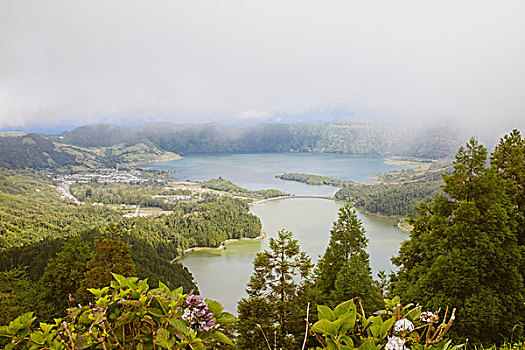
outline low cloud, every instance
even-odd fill
[[[460,125],[489,130],[506,124],[522,128],[525,123],[525,29],[523,1],[442,1],[433,3],[417,1],[257,1],[159,1],[112,1],[4,0],[0,8],[0,128],[70,125],[99,122],[134,123],[149,121],[195,122],[226,121],[297,121],[363,118],[397,118],[421,121],[452,121]]]

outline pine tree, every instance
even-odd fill
[[[95,241],[95,248],[88,263],[83,279],[77,292],[78,302],[87,303],[92,299],[92,295],[87,290],[87,288],[100,288],[110,283],[113,277],[111,273],[115,273],[128,277],[134,275],[135,271],[134,263],[131,257],[130,247],[118,237],[119,231],[115,224],[111,224],[106,227],[105,232],[110,237]]]
[[[505,181],[499,172],[486,166],[488,151],[473,138],[465,146],[460,148],[456,156],[452,174],[443,176],[445,184],[443,188],[444,195],[438,195],[432,203],[423,203],[418,207],[417,216],[410,219],[413,227],[409,240],[402,243],[398,257],[392,260],[400,267],[395,279],[394,292],[402,295],[404,299],[420,303],[427,308],[435,308],[445,305],[458,308],[452,334],[461,341],[468,337],[473,342],[491,343],[502,341],[502,336],[509,336],[518,319],[519,310],[523,302],[523,282],[518,269],[520,257],[516,234],[516,223],[512,216],[513,206],[506,192]]]
[[[17,267],[12,269],[0,272],[0,319],[4,325],[21,315],[29,311],[34,308],[34,297],[33,299],[34,290],[25,270],[25,269]]]
[[[304,336],[304,320],[307,308],[308,288],[305,282],[309,275],[312,265],[310,259],[307,254],[301,251],[297,241],[292,238],[292,233],[285,231],[279,231],[277,239],[270,239],[270,249],[256,255],[254,262],[254,272],[250,279],[247,289],[248,297],[240,301],[238,307],[239,316],[238,329],[239,336],[237,345],[241,349],[266,349],[270,343],[273,350],[275,343],[278,349],[297,349]]]
[[[369,256],[366,250],[368,241],[365,235],[365,231],[354,210],[347,204],[339,209],[338,219],[333,225],[328,246],[324,254],[320,259],[315,270],[315,291],[319,296],[320,302],[334,307],[341,302],[356,297],[361,298],[364,308],[370,311],[375,310],[382,305],[379,298],[380,293],[373,280],[369,262]]]
[[[69,299],[74,296],[80,285],[81,281],[83,280],[86,267],[91,255],[91,250],[88,245],[78,236],[70,239],[64,246],[62,251],[57,254],[56,258],[50,260],[47,265],[41,278],[38,285],[40,303],[43,316],[47,319],[60,316],[68,306],[72,300]]]
[[[505,180],[506,191],[514,207],[513,215],[517,223],[517,234],[518,244],[521,250],[522,264],[520,269],[523,277],[525,280],[525,139],[523,139],[519,130],[515,129],[510,134],[503,137],[496,147],[490,158],[492,167],[498,171]]]

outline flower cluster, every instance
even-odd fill
[[[408,349],[405,346],[405,340],[394,336],[395,337],[388,337],[388,341],[386,345],[385,346],[385,350],[404,350]]]
[[[213,313],[208,309],[208,307],[201,296],[192,294],[186,298],[186,304],[183,312],[182,319],[190,322],[190,325],[198,327],[198,331],[208,331],[216,327]]]
[[[409,320],[405,318],[398,320],[394,325],[394,332],[397,334],[404,332],[406,332],[408,333],[414,330],[414,326],[412,322]]]
[[[431,312],[425,311],[427,312],[422,312],[420,316],[420,320],[421,322],[430,323],[434,323],[438,321],[439,320],[439,316],[438,315]]]

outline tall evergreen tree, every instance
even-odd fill
[[[277,239],[270,239],[270,249],[256,255],[254,262],[254,272],[250,279],[247,289],[248,297],[240,301],[238,307],[239,316],[238,329],[239,336],[237,345],[241,349],[266,349],[270,343],[272,348],[285,349],[297,349],[304,336],[304,320],[307,308],[308,288],[305,282],[309,275],[312,265],[310,259],[305,252],[301,252],[297,240],[292,238],[292,232],[279,231]]]
[[[354,210],[347,204],[339,209],[338,219],[333,225],[328,246],[324,254],[320,259],[315,270],[315,289],[321,302],[334,307],[343,301],[356,297],[361,298],[364,307],[371,312],[381,306],[380,298],[380,292],[373,280],[369,260],[369,256],[366,250],[368,240],[365,236],[365,231]]]
[[[444,195],[438,195],[432,203],[423,203],[418,207],[417,216],[410,219],[413,226],[409,240],[402,243],[399,254],[393,261],[400,267],[394,282],[394,292],[402,295],[404,299],[419,302],[429,309],[445,305],[457,308],[456,320],[451,333],[463,341],[467,337],[474,342],[490,343],[502,341],[502,336],[509,336],[518,319],[520,309],[523,303],[523,281],[518,269],[520,257],[516,234],[516,223],[512,216],[513,206],[506,191],[505,181],[499,172],[486,166],[488,151],[473,138],[457,151],[452,174],[443,176],[445,183],[443,189]]]
[[[505,135],[500,141],[496,147],[490,158],[491,164],[502,176],[505,179],[506,191],[513,205],[513,215],[517,223],[517,234],[518,244],[521,251],[520,255],[522,259],[520,268],[522,275],[525,281],[525,139],[523,139],[519,130],[515,129],[509,135]]]
[[[86,267],[91,255],[91,250],[86,242],[85,243],[79,235],[70,239],[65,243],[62,251],[57,254],[56,258],[50,260],[45,269],[43,275],[39,281],[38,285],[40,304],[40,309],[43,317],[47,319],[54,317],[62,316],[62,314],[70,302],[69,297],[74,295],[78,289],[86,271]]]
[[[108,238],[95,241],[95,248],[88,263],[83,279],[77,292],[77,296],[80,302],[87,303],[92,299],[92,295],[87,290],[87,288],[100,288],[110,283],[113,277],[111,273],[115,273],[125,276],[133,276],[135,271],[134,263],[131,257],[130,247],[118,237],[119,231],[115,224],[111,224],[106,227],[105,231]]]
[[[24,268],[14,268],[12,269],[0,272],[0,319],[3,324],[6,324],[24,313],[29,312],[34,306],[34,289],[30,281]]]

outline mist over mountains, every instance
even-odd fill
[[[56,141],[84,147],[108,147],[118,144],[131,144],[144,143],[179,154],[226,152],[318,152],[379,155],[397,155],[427,157],[444,157],[454,152],[458,145],[462,143],[467,136],[458,131],[443,126],[416,128],[407,123],[382,121],[342,121],[310,124],[262,124],[254,126],[225,126],[213,123],[196,125],[163,123],[153,123],[135,127],[126,127],[107,125],[89,125],[51,137]]]
[[[387,156],[391,155],[415,157],[440,158],[451,155],[470,135],[452,127],[440,126],[416,126],[406,122],[378,121],[339,121],[307,124],[262,124],[254,126],[226,126],[214,123],[208,124],[191,124],[153,123],[132,127],[97,124],[84,126],[57,135],[25,134],[5,134],[0,139],[0,165],[11,168],[51,168],[87,165],[113,167],[118,164],[146,161],[152,161],[168,151],[177,154],[208,153],[309,152],[373,155]]]

